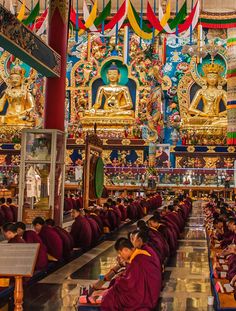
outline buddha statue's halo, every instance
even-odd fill
[[[121,60],[111,59],[112,60],[108,60],[102,67],[100,73],[102,79],[104,83],[105,84],[109,84],[108,78],[107,75],[108,70],[118,70],[118,71],[120,75],[119,84],[121,85],[125,85],[127,84],[129,79],[128,76],[128,69],[126,65],[122,63],[122,61]]]

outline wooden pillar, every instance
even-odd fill
[[[47,78],[46,83],[45,105],[44,126],[47,129],[56,129],[64,131],[65,108],[66,86],[66,76],[67,54],[68,30],[69,6],[69,0],[57,1],[59,0],[50,0],[49,3],[48,35],[48,43],[61,57],[61,68],[60,73],[61,73],[59,78]]]

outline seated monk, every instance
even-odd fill
[[[6,222],[5,218],[5,214],[1,206],[0,207],[0,227]]]
[[[90,245],[94,246],[96,245],[100,238],[102,233],[98,224],[91,216],[90,218],[89,210],[84,210],[85,212],[85,217],[89,223],[92,231],[92,244]]]
[[[59,226],[55,226],[55,222],[54,220],[50,218],[45,221],[45,224],[50,227],[54,229],[60,237],[63,243],[63,257],[66,261],[67,260],[71,259],[73,252],[74,243],[73,239],[69,233],[64,229]]]
[[[114,284],[109,289],[104,292],[103,298],[101,304],[101,311],[111,311],[124,310],[128,311],[141,310],[153,310],[156,306],[159,297],[160,289],[160,276],[159,272],[160,268],[157,261],[152,257],[150,253],[145,250],[135,249],[130,241],[124,238],[119,238],[115,244],[115,248],[118,253],[128,264],[126,271],[116,278]]]
[[[121,220],[124,221],[127,219],[127,212],[126,208],[122,202],[122,199],[121,198],[117,198],[117,205],[121,213]]]
[[[148,245],[149,238],[148,234],[148,230],[143,230],[135,229],[129,236],[129,238],[135,248],[145,250],[149,253],[150,253],[153,258],[157,261],[160,268],[160,270],[156,272],[159,273],[160,280],[160,284],[161,286],[162,275],[161,277],[162,271],[162,267],[160,258],[155,251],[150,245]]]
[[[40,245],[39,251],[36,264],[35,269],[39,271],[47,268],[48,264],[47,249],[45,245],[43,243],[40,237],[35,231],[31,230],[26,230],[26,225],[22,222],[17,222],[16,224],[18,237],[19,236],[22,237],[26,243],[39,243]]]
[[[7,201],[6,202],[8,206],[9,206],[11,210],[13,215],[13,219],[15,219],[12,221],[16,222],[17,221],[18,213],[18,206],[12,203],[12,199],[11,198],[7,198]]]
[[[73,239],[75,248],[76,247],[84,249],[82,250],[87,250],[91,248],[92,242],[92,230],[90,225],[88,221],[83,215],[83,210],[77,207],[74,207],[72,211],[72,216],[74,219],[74,221],[71,228],[71,232],[70,233]]]
[[[102,217],[100,215],[100,210],[97,208],[93,208],[90,212],[89,214],[90,218],[94,219],[97,223],[99,227],[101,232],[103,233],[103,224]]]
[[[6,204],[6,200],[5,198],[1,198],[0,201],[1,210],[2,210],[5,216],[5,221],[8,222],[13,222],[14,220],[14,216],[10,207]]]
[[[109,203],[104,203],[104,218],[105,216],[108,220],[110,226],[110,230],[113,231],[118,227],[117,222],[116,214],[115,214],[114,210],[110,207]]]
[[[149,232],[149,236],[150,242],[152,246],[157,248],[157,249],[161,254],[161,258],[162,262],[169,256],[170,252],[169,246],[165,238],[162,233],[158,231],[158,226],[159,228],[160,224],[158,220],[155,216],[153,216],[148,220]]]
[[[32,223],[36,232],[39,236],[43,242],[47,249],[49,255],[53,256],[56,260],[61,260],[63,257],[63,242],[57,232],[52,228],[48,227],[45,223],[44,219],[40,217],[36,217],[33,221]]]
[[[10,243],[25,243],[24,239],[17,234],[17,228],[16,224],[12,223],[7,223],[2,226],[3,233],[5,237],[9,244]]]

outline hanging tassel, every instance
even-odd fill
[[[123,53],[123,60],[124,64],[128,64],[129,60],[128,57],[129,59],[129,28],[130,27],[126,26],[124,28],[124,38]]]
[[[76,22],[75,37],[75,41],[78,42],[78,38],[79,24],[79,13],[78,0],[76,0]]]
[[[191,23],[190,30],[190,45],[192,45],[193,41],[192,43],[193,39],[193,31],[192,27],[193,28]],[[193,9],[193,0],[191,2],[191,12]]]
[[[117,46],[118,42],[118,30],[119,32],[118,26],[118,22],[116,25],[116,40],[115,41]],[[117,0],[117,13],[119,9],[119,0]]]
[[[152,43],[153,45],[155,42],[155,29],[153,26],[152,32],[153,30]],[[154,12],[156,15],[156,0],[154,0]]]
[[[141,0],[141,4],[140,2],[141,6],[141,7],[140,22],[140,29],[144,28],[143,27],[143,0]],[[140,36],[140,48],[142,45],[142,39]]]
[[[166,53],[167,39],[165,36],[163,40],[162,56],[162,64],[165,65],[166,61]]]
[[[200,23],[198,26],[198,50],[200,54],[201,51],[203,42],[202,41],[202,26]],[[202,58],[201,57],[197,57],[197,63],[201,63],[202,62]]]
[[[177,24],[176,31],[176,41],[177,45],[179,40],[178,39],[178,33],[179,33],[178,29],[178,25]],[[176,0],[176,17],[178,13],[178,0]]]

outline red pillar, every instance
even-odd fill
[[[67,50],[68,20],[69,4],[69,0],[60,1],[56,0],[50,0],[49,3],[48,35],[48,43],[57,53],[61,55],[61,73],[60,78],[47,78],[46,82],[46,86],[44,120],[44,127],[47,129],[56,129],[64,131],[65,107],[65,101],[66,91],[65,87],[66,79],[66,70]]]

